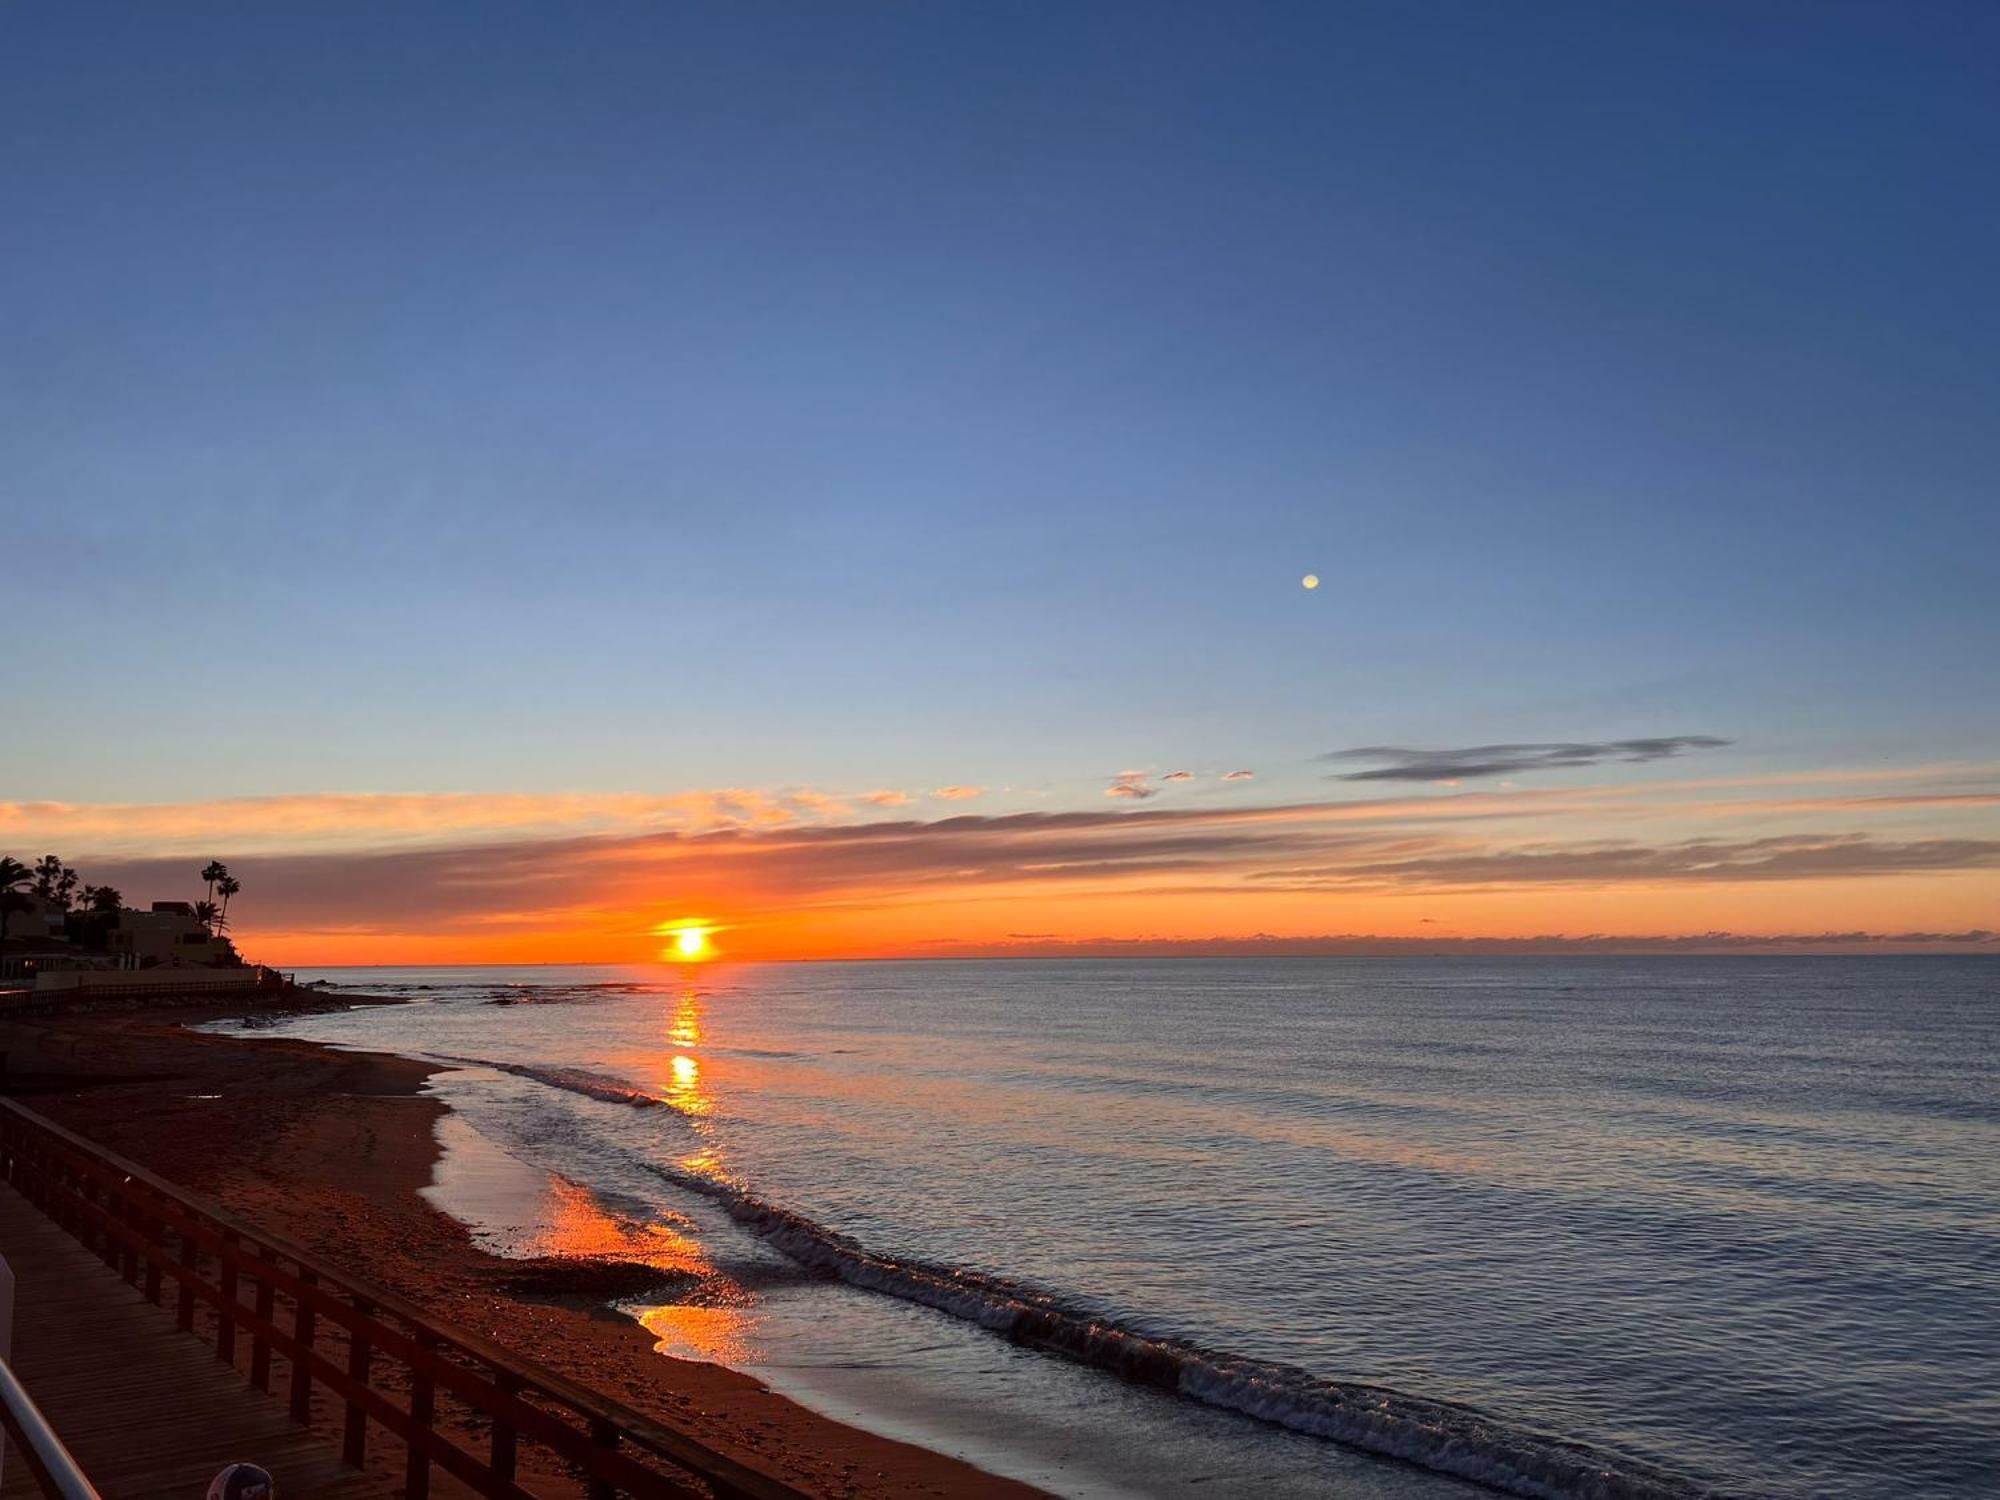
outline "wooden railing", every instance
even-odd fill
[[[9,1099],[0,1099],[0,1177],[157,1304],[171,1296],[180,1328],[195,1333],[199,1306],[218,1358],[235,1366],[247,1344],[247,1378],[258,1390],[271,1391],[274,1356],[286,1364],[283,1393],[295,1422],[311,1422],[316,1386],[336,1403],[343,1457],[361,1468],[374,1427],[391,1435],[404,1447],[406,1500],[427,1500],[433,1466],[495,1500],[536,1500],[520,1475],[523,1443],[554,1458],[553,1472],[575,1475],[590,1500],[714,1495],[735,1500],[796,1500],[799,1491],[483,1339],[440,1320],[112,1154]],[[485,1429],[484,1453],[464,1445],[464,1433]],[[383,1380],[384,1366],[400,1367],[400,1380]],[[440,1399],[453,1409],[457,1422],[441,1419]]]

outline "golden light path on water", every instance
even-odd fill
[[[749,1338],[751,1295],[718,1274],[703,1284],[698,1300],[666,1303],[632,1310],[639,1323],[657,1340],[660,1351],[680,1357],[740,1366],[760,1358]],[[683,1171],[718,1177],[722,1169],[709,1135],[715,1102],[703,1083],[700,1049],[705,1031],[705,995],[696,985],[687,982],[676,995],[665,1027],[669,1052],[661,1096],[691,1124],[703,1143],[677,1163]],[[705,947],[706,931],[688,928],[701,939]]]
[[[642,1219],[611,1212],[586,1187],[551,1175],[541,1207],[532,1217],[539,1227],[532,1241],[519,1247],[523,1254],[571,1259],[639,1262],[656,1266],[685,1284],[686,1300],[629,1306],[627,1311],[657,1340],[660,1351],[678,1357],[742,1366],[762,1358],[751,1338],[753,1298],[714,1266],[699,1241],[669,1219]],[[705,1084],[699,1052],[705,1037],[705,993],[691,981],[680,986],[666,1014],[660,1048],[654,1062],[657,1096],[691,1125],[701,1144],[675,1163],[681,1170],[713,1177],[722,1172],[709,1136],[715,1101]],[[705,943],[707,931],[689,929]]]

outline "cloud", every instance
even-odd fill
[[[1227,781],[1243,781],[1254,779],[1256,772],[1249,770],[1236,770],[1225,773],[1220,779]]]
[[[1181,770],[1168,773],[1161,778],[1162,782],[1174,783],[1188,781],[1193,779],[1193,772]]]
[[[987,789],[984,785],[948,785],[935,788],[932,795],[942,800],[967,800],[979,798],[986,793]]]
[[[859,794],[858,800],[869,805],[884,808],[894,808],[908,805],[912,799],[908,793],[891,789],[880,789]]]
[[[1147,783],[1147,773],[1140,771],[1125,771],[1117,774],[1105,791],[1105,795],[1113,798],[1146,799],[1156,795],[1159,789]]]
[[[1453,749],[1427,750],[1387,746],[1362,747],[1328,753],[1320,758],[1329,761],[1385,761],[1389,763],[1369,770],[1341,773],[1336,779],[1351,781],[1449,782],[1530,771],[1592,766],[1609,761],[1642,763],[1677,757],[1691,750],[1721,748],[1732,742],[1703,734],[1600,742],[1558,742],[1484,745]]]
[[[799,823],[429,848],[243,856],[222,849],[245,887],[239,905],[246,933],[631,932],[637,920],[694,911],[785,920],[815,911],[886,911],[914,903],[1028,896],[1063,900],[1082,895],[1361,892],[1392,894],[1707,883],[1732,884],[1922,875],[2000,868],[2000,837],[1877,838],[1855,833],[1790,834],[1742,840],[1692,839],[1653,844],[1528,840],[1496,831],[1513,826],[1465,808],[1498,799],[1465,795],[1379,802],[1014,813],[851,824]],[[193,863],[173,858],[90,862],[84,875],[147,900],[198,893]]]
[[[671,793],[506,793],[296,794],[175,803],[0,802],[0,846],[54,848],[70,853],[184,853],[408,846],[511,837],[556,837],[585,833],[780,825],[842,817],[850,810],[840,798],[812,790],[768,791],[742,787]]]
[[[1602,885],[1618,883],[1727,882],[1843,878],[1928,872],[2000,868],[2000,840],[1946,838],[1890,841],[1854,834],[1803,834],[1739,841],[1697,839],[1661,846],[1595,843],[1419,854],[1414,857],[1346,863],[1320,871],[1269,872],[1257,877],[1288,885],[1301,882],[1349,887],[1383,885],[1446,889],[1493,889],[1553,883]]]
[[[1045,934],[1008,934],[1004,943],[934,943],[931,950],[962,957],[998,957],[1337,956],[1361,957],[1597,953],[1620,954],[1907,950],[1990,951],[2000,947],[2000,931],[1973,929],[1953,932],[1872,932],[1863,930],[1765,934],[1712,931],[1694,934],[1541,934],[1525,936],[1414,936],[1358,934],[1212,936],[1183,938],[1123,937],[1064,938]]]
[[[1534,892],[1539,900],[1506,908],[1579,914],[1604,895],[1616,911],[1704,910],[1703,924],[1770,909],[1773,929],[1811,919],[1859,929],[1893,909],[1898,927],[1969,928],[1988,923],[1992,872],[2000,867],[2000,768],[1939,767],[1894,776],[1946,781],[1950,792],[1900,785],[1893,795],[1844,795],[1890,773],[1801,772],[1792,779],[1806,795],[1785,799],[1772,778],[1447,793],[1423,787],[1278,804],[1246,794],[1207,801],[1132,797],[1079,810],[987,813],[934,804],[857,823],[834,808],[881,806],[868,797],[727,790],[673,797],[500,795],[265,798],[159,806],[0,803],[0,852],[61,849],[93,883],[112,883],[137,900],[199,896],[199,863],[225,857],[245,884],[235,915],[250,952],[303,953],[315,933],[383,943],[383,961],[395,961],[423,941],[547,946],[550,956],[592,957],[668,918],[697,913],[731,923],[767,924],[769,952],[800,931],[836,932],[847,950],[908,951],[920,936],[1068,925],[1077,899],[1105,898],[1137,932],[1156,910],[1185,932],[1187,912],[1283,911],[1293,932],[1381,908],[1341,902],[1446,895],[1453,932],[1480,931],[1456,898]],[[1854,885],[1836,898],[1832,883],[1906,879],[1893,907],[1875,907],[1878,887]],[[1445,908],[1425,902],[1390,926]],[[1114,780],[1155,791],[1140,772]],[[1721,895],[1653,895],[1704,886]],[[1768,887],[1754,904],[1729,892]],[[960,925],[977,903],[984,925]]]

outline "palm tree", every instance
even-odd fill
[[[34,873],[30,868],[11,856],[0,856],[0,889],[11,889],[32,880]]]
[[[195,917],[213,934],[221,921],[221,908],[212,900],[204,900],[195,904],[194,911]]]
[[[116,915],[122,908],[122,893],[114,887],[107,885],[102,885],[89,888],[90,892],[88,900],[89,908],[94,913],[106,915]]]
[[[216,883],[216,892],[221,898],[221,907],[218,915],[225,923],[229,899],[241,890],[241,883],[226,872],[226,868]]]
[[[37,896],[60,903],[64,910],[68,909],[78,878],[76,872],[65,865],[56,854],[47,854],[34,867],[33,893]]]
[[[213,900],[217,883],[228,876],[227,866],[219,861],[212,861],[199,872],[207,885],[207,897]]]

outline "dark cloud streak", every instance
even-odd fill
[[[1371,746],[1331,752],[1321,757],[1325,761],[1386,761],[1390,763],[1368,770],[1340,773],[1333,779],[1352,781],[1444,782],[1563,768],[1589,767],[1607,762],[1642,763],[1677,757],[1691,750],[1722,748],[1732,742],[1704,734],[1597,742],[1557,742],[1484,745],[1451,749],[1427,750],[1388,746]]]

